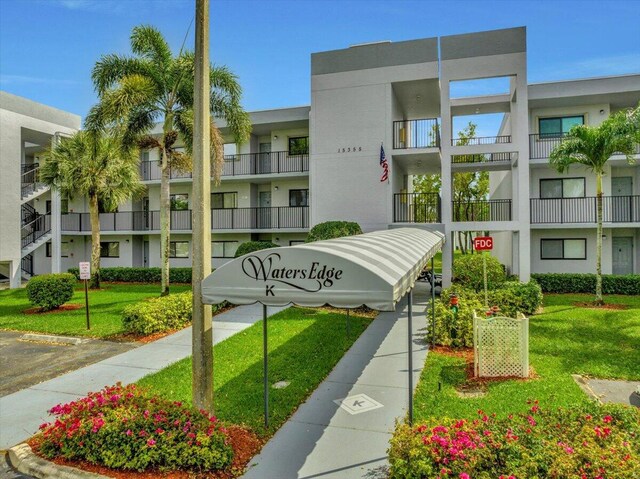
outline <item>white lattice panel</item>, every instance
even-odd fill
[[[474,317],[474,359],[476,376],[483,377],[503,377],[507,376],[528,377],[529,373],[528,348],[528,318],[515,319],[506,317],[493,317],[485,319]]]

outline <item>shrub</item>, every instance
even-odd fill
[[[241,244],[237,249],[235,255],[236,258],[242,256],[246,254],[265,249],[280,247],[276,244],[268,241],[249,241]]]
[[[526,283],[522,283],[518,281],[506,282],[499,288],[488,292],[489,306],[497,305],[500,309],[500,313],[506,316],[515,318],[518,312],[528,316],[533,314],[542,306],[543,296],[540,285],[534,281]],[[482,292],[478,294],[482,297]]]
[[[482,315],[485,308],[475,292],[458,287],[451,287],[453,288],[443,289],[440,298],[435,304],[435,320],[433,324],[429,324],[427,335],[428,341],[432,341],[436,344],[444,346],[461,347],[473,347],[473,321],[474,311]],[[456,315],[450,307],[450,296],[455,292],[458,296],[459,308]]]
[[[326,240],[348,236],[362,234],[362,230],[359,224],[355,222],[341,221],[327,221],[316,225],[311,229],[306,239],[306,243],[322,240]]]
[[[601,406],[593,402],[569,409],[541,410],[535,402],[527,414],[514,414],[502,419],[479,412],[479,418],[473,421],[445,419],[440,421],[433,419],[413,427],[403,424],[398,426],[389,444],[390,479],[451,478],[495,479],[500,478],[590,478],[625,479],[633,477],[640,468],[640,449],[638,442],[640,431],[640,410],[636,408],[609,404]]]
[[[554,293],[595,293],[596,281],[596,274],[556,273],[539,273],[531,275],[534,280],[540,284],[543,292]],[[640,275],[603,275],[603,293],[608,294],[640,295]]]
[[[148,335],[154,333],[179,329],[188,325],[192,317],[192,292],[188,291],[182,293],[172,294],[165,296],[150,299],[127,306],[123,311],[122,315],[123,325],[126,332],[131,333]]]
[[[123,267],[112,267],[110,268],[101,268],[100,273],[101,281],[108,282],[123,282],[146,283],[159,283],[161,280],[161,268]],[[183,267],[181,268],[171,268],[169,276],[172,283],[191,283],[191,267]],[[78,268],[70,268],[68,271],[79,279],[79,272]]]
[[[60,274],[47,274],[33,277],[29,281],[26,288],[28,300],[34,305],[40,307],[42,311],[48,311],[59,307],[71,299],[73,295],[76,278],[71,274],[65,272]]]
[[[232,465],[234,451],[228,440],[228,432],[215,417],[208,414],[158,396],[154,396],[135,385],[122,386],[118,384],[70,403],[53,407],[49,412],[57,417],[55,422],[40,425],[41,434],[34,441],[42,455],[48,458],[62,457],[71,460],[79,460],[115,469],[143,471],[147,469],[170,470],[185,470],[195,472],[226,470]]]
[[[454,281],[460,283],[465,287],[480,291],[484,289],[483,264],[482,254],[466,254],[455,259],[453,272]],[[494,289],[506,281],[505,267],[494,257],[485,253],[486,258],[487,276],[487,283],[488,289]]]

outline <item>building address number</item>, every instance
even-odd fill
[[[338,148],[338,153],[345,153],[356,152],[360,152],[362,151],[362,147],[357,147],[353,146],[355,147],[348,147]]]

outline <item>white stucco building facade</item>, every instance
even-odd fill
[[[284,246],[304,241],[310,227],[326,220],[357,221],[365,231],[407,226],[442,231],[448,240],[442,254],[444,283],[450,282],[457,232],[491,233],[495,239],[494,253],[511,273],[526,281],[535,272],[595,272],[595,175],[576,166],[563,175],[548,167],[548,154],[573,124],[597,125],[614,112],[637,105],[640,100],[640,74],[535,84],[527,82],[526,28],[500,30],[392,43],[382,42],[311,55],[311,106],[251,112],[253,131],[249,141],[241,145],[225,144],[225,165],[221,185],[212,188],[212,221],[213,265],[218,266],[232,257],[239,243],[250,240],[268,240]],[[32,254],[32,268],[25,276],[77,266],[77,262],[90,258],[90,230],[87,203],[83,198],[51,202],[51,234],[34,247],[16,248],[24,236],[14,205],[24,204],[18,172],[34,161],[29,154],[29,137],[2,133],[2,202],[15,212],[1,213],[0,273],[17,279],[16,261]],[[103,266],[159,267],[159,173],[157,151],[142,151],[141,176],[147,193],[101,215]],[[611,157],[604,182],[605,221],[603,240],[603,273],[640,274],[640,162],[630,166],[621,155]],[[172,205],[172,266],[191,265],[191,179],[188,173],[173,172],[171,183]],[[471,171],[489,171],[489,197],[471,202],[457,201],[453,187],[454,175]],[[458,140],[459,122],[480,120],[493,114],[501,117],[500,129],[462,141]],[[28,113],[18,116],[3,104],[14,96],[3,94],[2,127],[34,130]],[[458,94],[457,86],[489,79],[502,81],[502,90],[492,94]],[[442,186],[438,195],[413,192],[415,175],[439,174]],[[79,127],[79,118],[60,112],[47,132],[70,132]],[[382,145],[389,167],[388,181],[381,181],[380,151]],[[47,190],[40,203],[32,202],[36,210],[46,212]]]

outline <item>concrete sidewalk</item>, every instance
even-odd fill
[[[191,355],[191,327],[183,330],[159,340],[30,387],[0,398],[0,450],[6,449],[27,439],[37,431],[40,424],[51,420],[47,410],[59,403],[72,401],[88,393],[119,382],[126,384],[134,382],[173,363]],[[240,306],[213,317],[213,335],[215,344],[250,326],[262,318],[262,304]],[[268,313],[273,314],[285,308],[270,307]]]
[[[395,313],[381,313],[355,343],[322,384],[265,446],[260,454],[254,458],[244,479],[317,478],[387,478],[387,450],[396,419],[402,419],[406,413],[408,402],[407,353],[407,305],[406,298]],[[416,385],[427,354],[427,347],[423,340],[426,326],[425,317],[429,299],[427,285],[419,283],[414,291],[414,326],[413,331],[414,353],[414,385]],[[341,406],[335,402],[348,397]]]

